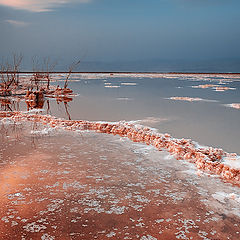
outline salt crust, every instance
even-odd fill
[[[240,109],[240,103],[230,103],[232,104],[227,104],[224,106],[230,107],[236,109]]]
[[[39,122],[54,128],[61,128],[67,130],[75,131],[92,130],[98,132],[111,134],[126,137],[135,142],[142,142],[153,146],[159,150],[165,149],[173,155],[177,160],[183,159],[196,164],[197,168],[200,169],[205,170],[213,174],[217,174],[222,178],[240,186],[240,172],[239,165],[235,164],[239,159],[236,153],[228,153],[219,148],[205,147],[200,146],[195,142],[189,139],[179,139],[171,137],[169,134],[162,134],[157,132],[153,129],[148,128],[141,125],[123,121],[119,122],[93,122],[82,120],[67,120],[61,119],[48,115],[40,115],[32,113],[10,112],[6,112],[0,111],[0,116],[5,117],[2,121],[12,121],[17,122],[24,121]],[[234,165],[230,163],[234,161]]]
[[[171,97],[169,98],[165,98],[168,99],[177,101],[181,101],[196,102],[200,101],[209,102],[218,102],[215,100],[211,100],[199,98],[185,97]]]

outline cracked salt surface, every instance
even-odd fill
[[[23,145],[19,143],[11,145],[13,135],[1,142],[1,155],[6,159],[0,170],[0,179],[1,183],[0,194],[0,239],[13,239],[62,239],[165,239],[239,239],[239,203],[240,189],[224,182],[217,177],[210,177],[204,173],[200,178],[194,166],[187,162],[177,160],[164,151],[160,152],[151,147],[141,144],[133,143],[127,139],[116,136],[88,132],[84,132],[80,135],[75,133],[65,133],[58,129],[50,138],[34,135],[34,146],[27,130],[29,126],[24,125],[20,141],[27,143]],[[28,173],[27,178],[21,178]]]

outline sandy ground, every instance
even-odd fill
[[[239,239],[240,201],[240,189],[224,182],[215,176],[210,176],[195,169],[193,165],[185,161],[178,161],[164,151],[160,152],[145,144],[135,143],[126,138],[93,132],[71,133],[44,127],[42,125],[17,123],[19,124],[1,125],[0,160],[0,239],[139,239],[143,240],[166,239]]]

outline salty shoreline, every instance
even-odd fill
[[[147,127],[126,122],[118,122],[114,123],[104,122],[93,122],[81,120],[64,120],[48,115],[42,115],[17,112],[5,112],[1,111],[0,116],[5,118],[5,122],[9,118],[15,122],[21,121],[40,122],[43,124],[47,124],[52,127],[60,127],[64,129],[73,131],[80,130],[92,130],[94,131],[127,137],[134,142],[142,142],[148,145],[152,145],[160,151],[164,148],[178,159],[184,159],[195,164],[198,168],[220,176],[221,178],[230,182],[240,187],[240,169],[229,166],[230,161],[236,162],[240,158],[235,154],[226,152],[221,149],[209,147],[201,147],[196,143],[189,139],[177,139],[172,137],[168,134],[162,134],[154,131]]]
[[[176,74],[183,75],[239,75],[240,77],[240,72],[199,72],[168,72],[146,71],[141,72],[127,71],[92,71],[75,71],[71,73],[74,74],[161,74],[178,75]],[[33,71],[23,71],[19,72],[16,73],[20,74],[31,74],[36,73]],[[70,73],[66,71],[50,71],[49,74],[68,73]],[[4,72],[4,71],[1,73],[6,73],[8,72]],[[9,73],[13,73],[10,71],[7,73]],[[44,71],[41,73],[45,73]]]
[[[7,130],[0,145],[2,150],[0,156],[1,160],[0,177],[1,182],[0,197],[0,239],[7,239],[63,239],[130,239],[150,240],[165,239],[239,239],[239,218],[240,188],[224,182],[218,177],[211,177],[207,174],[199,170],[192,164],[184,160],[179,161],[165,150],[160,151],[143,143],[136,143],[127,138],[111,134],[103,134],[92,131],[66,131],[62,128],[55,128],[35,122],[18,122],[8,119],[5,123],[1,122],[4,127],[0,130]]]

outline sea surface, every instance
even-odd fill
[[[57,117],[98,121],[118,121],[122,120],[131,121],[139,121],[139,123],[158,129],[162,133],[168,133],[177,138],[189,138],[198,142],[202,145],[211,146],[221,148],[228,152],[235,152],[240,154],[240,143],[239,139],[240,133],[240,110],[231,106],[232,103],[240,103],[240,75],[214,74],[127,74],[102,74],[91,73],[87,74],[72,74],[69,86],[77,96],[66,102],[56,102],[55,100],[45,101],[44,108],[49,110],[44,113],[49,113]],[[55,84],[62,84],[67,75],[61,74],[56,74],[52,76]],[[192,101],[176,100],[176,97],[186,97],[193,98]],[[28,110],[24,101],[20,103],[21,110]],[[227,87],[227,90],[218,90],[217,87]],[[200,86],[205,84],[214,86],[204,87]]]

